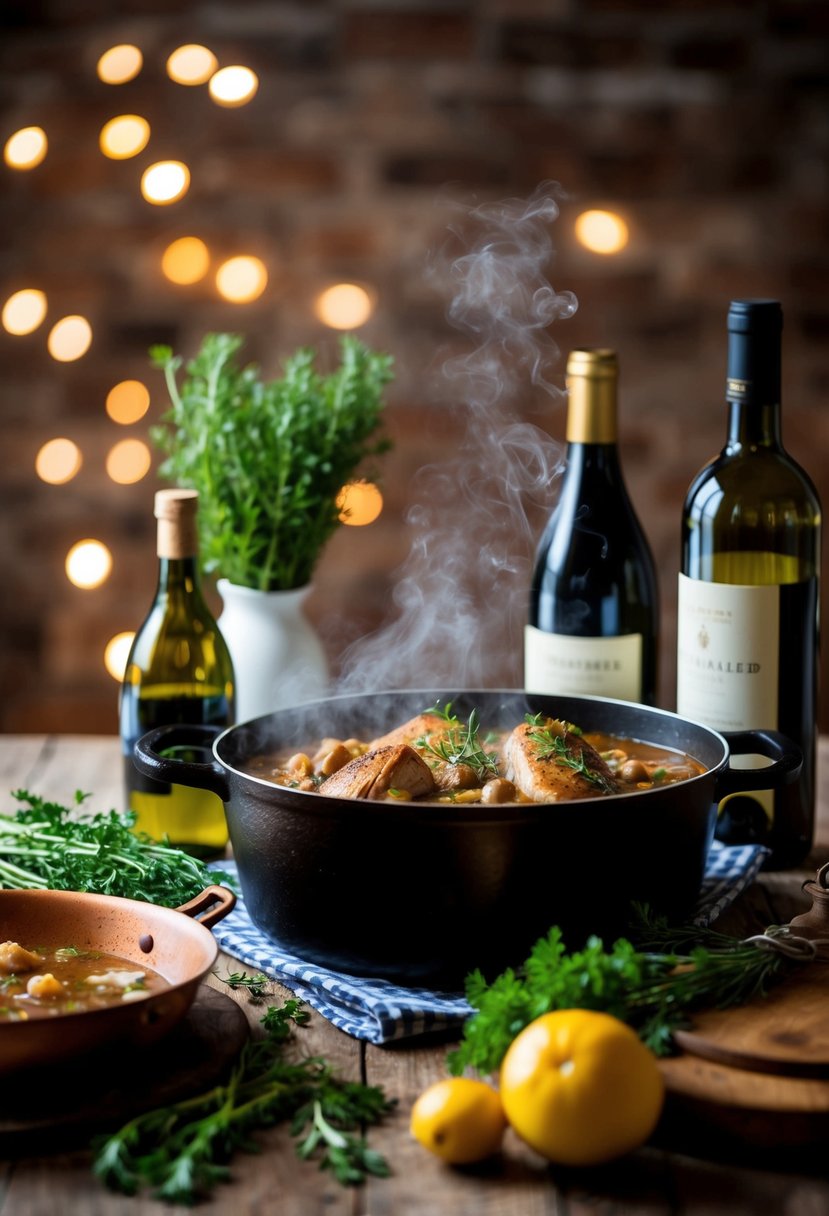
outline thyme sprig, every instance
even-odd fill
[[[548,721],[542,713],[525,715],[525,722],[533,729],[528,732],[528,737],[536,746],[536,752],[539,759],[553,758],[555,762],[572,769],[588,781],[605,792],[616,792],[613,783],[601,772],[590,767],[581,748],[571,746],[568,740],[568,735],[578,737],[582,734],[581,730],[569,723],[563,722],[559,723],[563,728],[564,734],[555,733],[551,725],[543,726],[544,721]]]
[[[647,948],[638,948],[627,938],[620,938],[606,951],[600,938],[590,937],[583,949],[568,953],[557,925],[536,943],[522,967],[506,970],[490,984],[478,970],[467,976],[466,997],[477,1012],[465,1023],[461,1045],[447,1056],[450,1073],[458,1074],[470,1067],[486,1074],[497,1069],[509,1045],[524,1026],[545,1013],[558,1009],[580,1008],[604,1011],[630,1024],[657,1055],[669,1054],[673,1048],[673,1033],[687,1024],[689,1012],[703,1008],[729,1008],[761,994],[790,971],[793,962],[781,954],[708,930],[690,926],[686,931],[672,931],[664,920],[650,918],[647,910],[639,909],[641,939]]]
[[[496,751],[486,751],[480,736],[480,723],[477,710],[473,708],[465,725],[453,712],[451,700],[443,709],[437,704],[424,711],[425,714],[436,715],[445,721],[448,729],[436,738],[429,734],[424,734],[415,743],[416,747],[435,756],[440,760],[451,765],[466,764],[474,770],[478,779],[482,782],[498,775],[498,760]]]
[[[268,976],[260,972],[254,975],[249,975],[246,971],[229,973],[224,976],[214,973],[217,979],[226,984],[231,990],[246,989],[252,1003],[262,1002],[265,998],[267,987],[271,982]]]
[[[93,1172],[108,1188],[131,1195],[149,1187],[155,1197],[169,1203],[190,1205],[210,1195],[218,1184],[231,1179],[230,1162],[237,1151],[258,1151],[251,1132],[288,1121],[300,1158],[317,1161],[319,1169],[328,1170],[342,1185],[360,1185],[368,1175],[387,1176],[390,1171],[385,1159],[368,1145],[358,1129],[379,1122],[392,1107],[380,1088],[338,1079],[330,1063],[318,1056],[291,1062],[283,1057],[295,1025],[300,1025],[309,1017],[298,1000],[290,999],[281,1006],[270,1006],[261,1021],[266,1036],[246,1043],[227,1083],[173,1104],[138,1116],[112,1135],[94,1144]]]

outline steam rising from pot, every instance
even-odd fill
[[[530,514],[549,509],[561,460],[561,447],[527,417],[542,399],[546,409],[564,394],[549,378],[560,351],[548,327],[574,313],[578,303],[571,292],[556,292],[544,276],[554,252],[549,227],[559,214],[557,186],[547,183],[526,200],[511,200],[463,209],[449,228],[456,251],[443,250],[431,273],[450,285],[449,321],[474,347],[444,360],[442,367],[443,394],[451,392],[448,407],[457,412],[463,437],[457,450],[445,460],[420,469],[413,482],[413,502],[406,519],[412,534],[410,552],[394,576],[394,615],[380,630],[353,644],[345,655],[339,692],[430,687],[482,687],[521,684],[522,641],[535,537]]]

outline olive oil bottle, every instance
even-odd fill
[[[138,772],[132,760],[134,744],[141,736],[158,725],[189,724],[231,725],[234,717],[234,674],[228,649],[201,591],[197,554],[197,491],[171,488],[156,493],[158,585],[152,605],[132,644],[120,693],[120,724],[127,805],[137,816],[136,829],[158,839],[168,837],[171,843],[201,858],[217,855],[223,850],[228,838],[222,801],[212,792],[156,781]],[[180,759],[209,761],[209,756],[195,754],[196,748],[174,749]]]

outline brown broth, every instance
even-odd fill
[[[79,951],[70,946],[35,947],[27,948],[12,942],[0,943],[0,1022],[17,1022],[105,1008],[141,1000],[169,986],[159,974],[143,965],[113,955],[95,951]]]

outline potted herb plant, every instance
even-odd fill
[[[389,448],[380,431],[384,387],[392,378],[391,357],[371,351],[352,335],[341,337],[339,365],[327,374],[319,371],[313,349],[303,347],[284,362],[281,376],[265,381],[254,364],[244,365],[238,359],[243,337],[221,333],[207,335],[179,379],[183,359],[166,346],[153,347],[151,357],[164,373],[171,406],[150,436],[165,456],[159,476],[199,492],[200,563],[205,573],[216,575],[224,607],[219,623],[233,659],[237,689],[237,716],[240,721],[324,693],[329,673],[324,652],[302,609],[319,556],[341,521],[336,497],[365,461]]]

